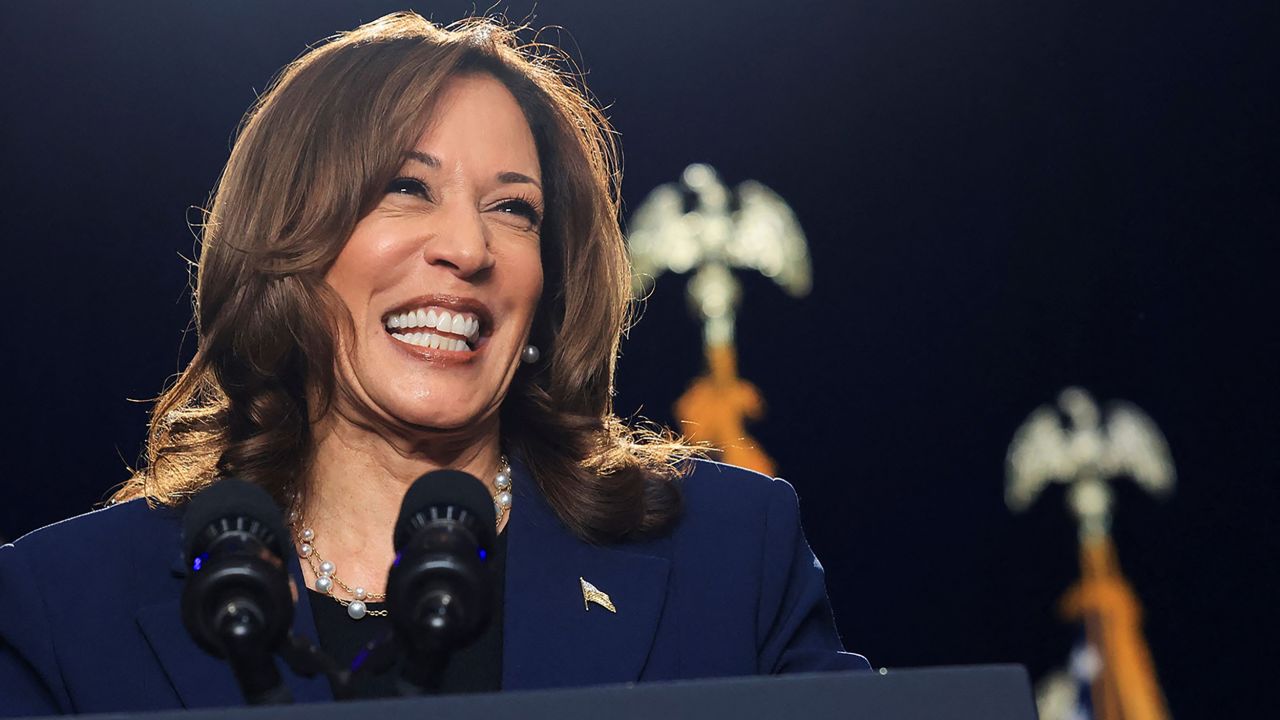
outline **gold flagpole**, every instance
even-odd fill
[[[737,376],[735,351],[731,344],[706,345],[707,373],[695,379],[678,400],[674,410],[690,440],[707,442],[720,449],[723,462],[749,468],[768,475],[775,475],[775,463],[746,431],[744,421],[763,419],[764,403],[757,387]]]

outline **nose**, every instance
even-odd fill
[[[478,210],[457,208],[446,215],[424,247],[424,258],[429,265],[445,269],[461,278],[469,278],[490,268],[495,263],[490,248],[488,233]]]

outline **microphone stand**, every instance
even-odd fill
[[[293,702],[292,694],[284,684],[270,649],[263,646],[262,622],[256,607],[242,603],[231,602],[223,609],[216,623],[234,675],[246,701],[249,705],[288,704]]]
[[[423,648],[407,653],[405,665],[396,682],[397,691],[402,696],[416,696],[424,694],[433,694],[439,691],[442,674],[451,654],[448,647],[438,646],[430,648]]]

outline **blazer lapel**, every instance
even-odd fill
[[[182,623],[180,601],[175,599],[143,607],[137,614],[138,625],[178,696],[184,709],[234,705],[244,702],[228,664],[205,653],[194,644]]]
[[[174,576],[172,599],[141,608],[136,616],[140,628],[178,695],[185,708],[234,706],[243,704],[243,697],[227,662],[213,657],[199,648],[190,637],[181,619],[181,594],[186,570],[180,558],[170,570]],[[325,676],[309,678],[298,676],[277,659],[284,680],[290,689],[295,702],[316,702],[332,700],[332,691]],[[295,605],[292,632],[315,643],[317,635],[298,559],[291,553],[288,561],[291,575],[298,587],[299,598]]]
[[[515,500],[509,531],[505,597],[503,689],[508,690],[629,682],[639,679],[649,654],[665,600],[669,562],[664,558],[610,547],[592,546],[577,539],[561,524],[522,464],[512,459]],[[583,579],[608,597],[617,612],[611,612],[597,603],[584,603]]]

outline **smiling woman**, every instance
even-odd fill
[[[199,345],[194,359],[154,408],[145,465],[117,494],[111,507],[32,534],[0,550],[0,587],[28,589],[4,595],[0,619],[0,715],[234,705],[240,698],[231,673],[184,635],[178,614],[183,579],[169,571],[189,496],[225,477],[238,477],[264,488],[289,512],[297,556],[289,558],[291,577],[311,590],[298,605],[293,630],[344,663],[388,626],[385,592],[396,516],[410,484],[432,470],[452,468],[486,479],[497,513],[495,619],[479,639],[453,656],[436,681],[441,691],[473,691],[825,669],[866,668],[865,659],[843,652],[830,615],[821,569],[804,540],[791,486],[738,468],[692,459],[693,449],[668,435],[628,428],[612,411],[614,365],[628,313],[629,269],[618,219],[616,155],[607,121],[545,46],[519,46],[515,32],[491,20],[471,20],[446,29],[401,13],[339,36],[288,66],[246,117],[203,227],[195,303]],[[396,692],[391,674],[364,677],[354,689],[289,675],[286,680],[299,701]],[[77,587],[96,587],[100,601],[94,614],[76,611]]]
[[[149,443],[149,465],[115,499],[145,496],[171,503],[224,474],[245,477],[264,486],[283,504],[310,482],[307,459],[343,428],[369,423],[397,458],[364,458],[380,464],[412,458],[392,474],[417,476],[431,466],[449,466],[490,478],[499,466],[499,407],[507,420],[502,444],[545,478],[547,499],[581,536],[604,542],[665,526],[679,509],[678,492],[666,480],[686,451],[679,444],[631,432],[612,417],[610,397],[619,333],[627,311],[627,259],[617,221],[615,155],[605,119],[544,56],[519,51],[513,33],[487,20],[471,20],[445,31],[412,15],[397,15],[362,27],[302,57],[286,69],[249,115],[218,188],[204,231],[196,305],[201,344],[195,359],[157,406]],[[454,319],[460,309],[480,326],[475,347],[463,354],[439,347],[461,337],[451,332],[386,333],[392,315],[433,309]],[[542,357],[514,378],[528,339]]]
[[[491,461],[499,455],[499,409],[517,371],[542,291],[540,166],[535,141],[518,103],[502,83],[487,75],[465,75],[449,82],[441,91],[438,110],[378,205],[360,220],[324,278],[352,314],[354,333],[339,354],[336,414],[351,414],[340,423],[398,428],[411,444],[421,429],[456,432],[462,452]]]

